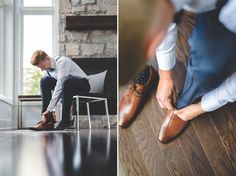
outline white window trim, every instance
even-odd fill
[[[4,8],[2,7],[0,7],[0,14],[1,12],[0,17],[0,95],[4,94],[3,93],[4,75],[4,29],[5,31],[4,26],[5,19],[4,16]]]
[[[14,8],[13,4],[9,3],[5,3],[8,1],[4,1],[4,3],[2,7],[2,16],[0,20],[0,26],[1,30],[0,34],[1,36],[0,45],[0,63],[0,78],[1,84],[0,89],[0,101],[3,102],[13,105],[13,95],[14,97],[13,90],[13,64],[12,66],[13,61],[13,57],[14,53],[13,48],[14,39],[13,38],[14,19]]]
[[[58,51],[57,50],[57,39],[58,31],[57,26],[58,22],[57,7],[58,3],[57,0],[52,0],[52,7],[23,7],[23,0],[18,0],[20,1],[14,1],[16,2],[15,7],[15,13],[16,11],[15,18],[16,16],[15,25],[15,29],[19,29],[17,30],[16,31],[15,36],[17,36],[15,49],[16,47],[16,63],[15,61],[16,67],[15,66],[16,74],[16,78],[15,83],[19,86],[15,86],[15,94],[16,96],[23,93],[23,42],[23,16],[26,15],[52,15],[52,22],[53,20],[52,28],[52,32],[53,36],[52,37],[53,45],[52,50],[53,48],[53,55],[57,55]]]
[[[2,95],[0,95],[0,101],[6,103],[10,105],[14,105],[13,104],[12,100],[11,100],[8,98]]]

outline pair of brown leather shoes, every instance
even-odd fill
[[[152,84],[153,86],[154,76],[154,70],[152,66],[148,66],[149,72],[149,77],[145,84],[139,83],[135,83],[131,80],[128,90],[126,90],[120,101],[119,108],[119,126],[122,127],[127,127],[135,118],[143,103],[145,99],[145,95],[146,95],[151,92],[149,91]],[[182,132],[188,124],[190,122],[186,121],[185,121],[180,118],[175,114],[174,115],[174,111],[167,111],[167,112],[163,118],[163,121],[158,134],[158,140],[163,143],[166,143],[171,141],[172,140]]]
[[[41,120],[34,126],[29,128],[29,129],[37,131],[49,130],[53,130],[54,129],[54,125],[56,122],[56,118],[57,120],[55,113],[53,112],[49,113],[45,118],[46,119]]]
[[[174,111],[167,111],[167,112],[164,117],[162,124],[159,131],[158,137],[159,141],[163,143],[167,143],[169,142],[179,135],[185,128],[188,125],[189,121],[185,121],[180,118],[175,114],[174,115]]]
[[[119,106],[119,126],[122,127],[127,127],[135,118],[142,105],[145,100],[146,95],[150,93],[150,88],[152,87],[155,73],[154,68],[151,66],[147,66],[147,68],[145,68],[148,73],[148,77],[147,75],[145,76],[149,78],[146,80],[144,85],[143,82],[145,81],[141,81],[138,83],[134,81],[132,81],[130,82],[128,90],[126,90],[120,101]]]

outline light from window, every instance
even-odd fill
[[[23,71],[24,69],[23,76],[23,93],[26,94],[30,94],[34,95],[36,94],[40,94],[40,91],[39,82],[42,75],[41,70],[31,65],[30,60],[31,57],[33,52],[37,50],[43,50],[50,56],[52,56],[52,16],[50,15],[24,15],[24,19],[23,48]]]
[[[47,7],[52,6],[52,0],[24,0],[24,6],[27,7]]]
[[[4,93],[3,92],[3,79],[4,75],[3,64],[4,55],[3,54],[3,49],[4,47],[3,48],[4,37],[3,39],[4,35],[4,23],[3,10],[4,9],[0,8],[0,94]]]

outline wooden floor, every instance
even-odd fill
[[[162,144],[157,140],[157,136],[164,112],[160,109],[157,101],[154,95],[152,96],[134,122],[128,129],[119,129],[119,153],[120,161],[119,166],[120,176],[131,176],[140,175],[144,176],[148,175],[157,176],[180,175],[187,176],[236,176],[236,103],[228,105],[214,112],[205,114],[193,120],[186,130],[174,141],[168,144]]]
[[[189,176],[236,176],[236,103],[230,104],[216,111],[202,115],[192,121],[186,130],[176,139],[168,144],[162,144],[157,140],[157,136],[161,123],[164,112],[160,107],[155,97],[155,91],[147,101],[144,107],[133,123],[126,129],[119,129],[119,176],[126,176]],[[178,60],[175,70],[182,71],[181,75],[179,72],[175,76],[182,75],[176,78],[178,88],[179,90],[183,83],[187,59],[187,44],[183,48],[179,47],[177,50]],[[178,42],[186,42],[187,33],[183,33],[180,29],[177,34],[182,35],[186,35]],[[119,94],[122,95],[124,89],[122,89]]]
[[[105,129],[94,129],[90,130],[86,129],[81,129],[77,131],[73,130],[55,131],[41,131],[19,130],[0,130],[0,175],[3,176],[102,176],[115,176],[117,172],[117,129],[113,129],[109,130]]]

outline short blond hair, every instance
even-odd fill
[[[42,50],[38,50],[34,52],[32,56],[30,61],[32,65],[36,66],[48,56],[47,53]]]

